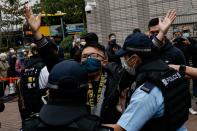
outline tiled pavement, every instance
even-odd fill
[[[21,123],[20,116],[18,111],[18,107],[17,102],[11,102],[13,103],[8,103],[7,102],[6,107],[3,113],[0,113],[0,118],[1,126],[0,131],[19,131],[20,127],[21,127]],[[187,126],[189,131],[197,131],[197,115],[193,116],[195,115],[190,115],[190,118],[188,122],[187,121]],[[197,109],[197,107],[193,99],[193,107],[196,111]]]
[[[18,105],[17,102],[10,102],[12,103],[7,103],[5,108],[4,112],[0,113],[0,120],[1,126],[0,131],[19,131],[19,130],[21,126],[21,121],[18,109]]]

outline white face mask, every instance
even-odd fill
[[[86,42],[80,42],[81,45],[85,46],[86,44]]]
[[[47,104],[47,100],[46,100],[48,97],[48,95],[44,95],[46,96],[42,96],[41,99],[44,104]]]
[[[76,43],[79,43],[80,42],[80,38],[77,38],[76,41]]]
[[[136,69],[133,67],[128,66],[128,64],[127,64],[130,59],[132,59],[133,56],[131,56],[128,60],[124,60],[123,64],[123,68],[125,68],[127,72],[131,75],[136,75]]]
[[[128,67],[126,70],[130,75],[136,75],[136,71],[135,68]]]
[[[183,37],[184,37],[188,38],[190,35],[190,33],[183,33]]]
[[[10,53],[14,53],[16,52],[12,49],[11,48]]]

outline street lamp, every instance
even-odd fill
[[[65,37],[64,30],[63,19],[64,18],[60,17],[61,25],[62,35],[63,39]],[[57,14],[62,14],[62,12],[61,11],[57,11]]]

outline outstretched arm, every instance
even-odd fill
[[[36,43],[39,49],[39,53],[43,59],[47,66],[48,71],[50,72],[50,71],[54,65],[58,63],[60,60],[57,53],[58,53],[57,46],[51,41],[42,36],[39,30],[41,23],[41,15],[35,16],[34,15],[31,8],[26,6],[24,8],[24,15],[27,21],[27,22],[31,28],[32,31],[36,40]]]
[[[168,31],[171,25],[174,21],[176,18],[176,11],[174,10],[169,10],[163,20],[160,19],[159,21],[159,25],[160,31],[156,37],[157,38],[153,40],[154,45],[155,45],[160,48],[164,43],[163,40],[164,42],[164,38]]]
[[[32,31],[36,40],[40,40],[42,37],[41,32],[40,34],[39,30],[41,23],[41,14],[40,14],[36,16],[35,17],[32,11],[31,7],[29,7],[25,6],[24,9],[24,15],[26,20],[31,28]]]
[[[191,66],[186,66],[185,72],[186,78],[188,78],[197,79],[197,68],[189,67]],[[169,67],[173,68],[178,71],[179,71],[180,67],[180,65],[169,65]]]

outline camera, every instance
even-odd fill
[[[90,13],[91,13],[91,12],[93,9],[91,5],[87,4],[85,8],[85,12]]]
[[[177,37],[172,41],[176,44],[182,44],[183,42],[183,41],[187,40],[185,38],[181,37]]]
[[[86,13],[91,13],[92,12],[95,7],[96,9],[96,0],[90,2],[89,1],[86,3],[85,10]]]

